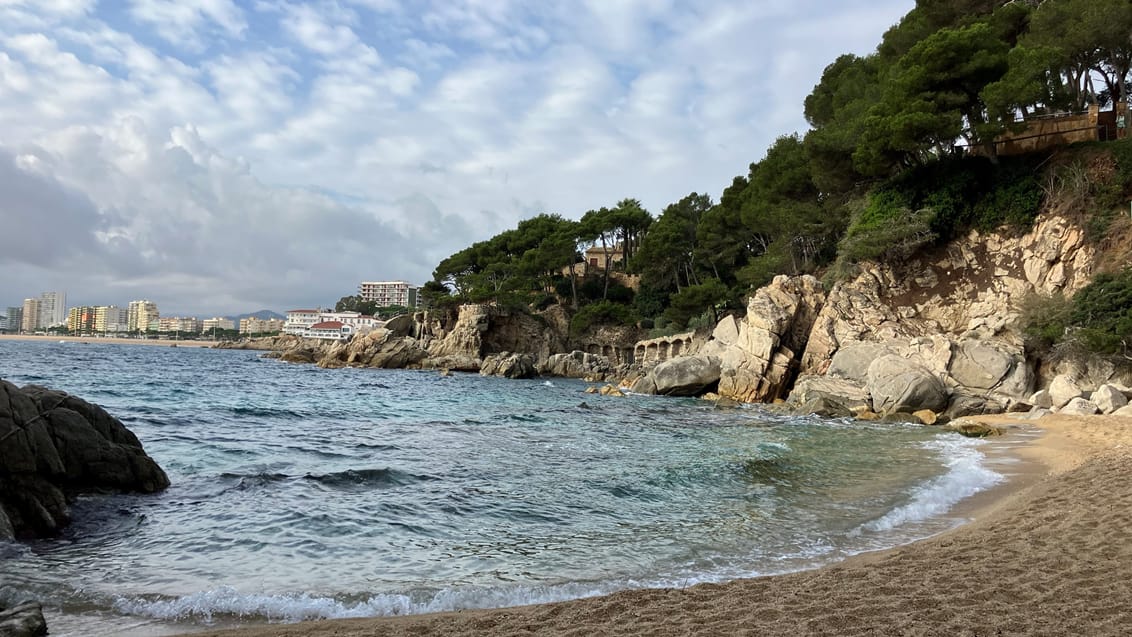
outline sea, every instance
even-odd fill
[[[334,618],[387,616],[558,601],[638,588],[671,588],[807,569],[940,533],[963,522],[961,502],[1003,481],[1011,471],[1009,454],[995,454],[993,444],[924,426],[776,415],[755,405],[721,409],[705,400],[634,395],[609,397],[585,393],[586,382],[553,378],[518,380],[410,370],[338,369],[283,363],[252,351],[0,340],[0,377],[18,385],[37,384],[60,389],[101,405],[139,436],[146,450],[168,473],[173,486],[161,494],[85,495],[73,502],[74,523],[58,538],[0,546],[0,606],[31,598],[44,603],[51,635],[163,635],[203,628]]]

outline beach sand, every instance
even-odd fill
[[[0,334],[0,340],[12,340],[48,342],[63,342],[93,344],[120,344],[153,346],[202,347],[206,348],[216,345],[214,341],[179,340],[165,339],[144,339],[105,337],[85,337],[63,336],[30,335]]]
[[[941,535],[891,550],[859,556],[818,570],[678,589],[628,591],[595,598],[535,606],[405,617],[263,625],[194,634],[230,637],[302,636],[307,637],[518,635],[563,635],[585,637],[616,635],[1132,635],[1132,418],[1049,416],[1037,423],[1045,434],[1019,451],[1034,463],[1006,487],[972,505],[973,522]]]

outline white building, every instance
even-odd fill
[[[62,292],[43,292],[39,298],[39,323],[38,327],[43,328],[54,327],[66,324],[68,316],[66,305],[66,294]]]
[[[313,336],[312,331],[315,325],[330,322],[339,323],[348,329],[348,334],[359,332],[363,333],[383,326],[384,322],[373,317],[355,312],[334,312],[318,310],[301,309],[287,311],[287,319],[283,327],[283,332],[301,337],[322,338],[326,336]],[[325,333],[326,328],[322,328],[321,332]]]
[[[101,333],[115,333],[128,331],[128,310],[114,305],[108,306],[99,306],[95,308],[94,323],[94,331]]]
[[[308,330],[306,337],[326,340],[345,340],[349,338],[353,332],[353,329],[339,321],[325,321],[311,325]]]
[[[416,308],[418,287],[404,281],[381,281],[379,282],[362,282],[359,286],[359,295],[362,300],[373,302],[379,307],[385,307],[398,305],[410,308]]]
[[[214,330],[234,330],[236,327],[235,321],[231,319],[220,317],[215,317],[213,318],[202,320],[202,331],[208,333]]]
[[[27,333],[33,333],[42,327],[40,323],[40,299],[36,298],[28,298],[23,301],[22,319],[20,327],[20,331]]]

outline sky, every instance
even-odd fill
[[[404,280],[423,285],[441,259],[543,212],[572,218],[630,197],[655,215],[692,191],[714,198],[780,135],[806,131],[801,103],[838,54],[872,52],[884,31],[914,6],[914,0],[413,0],[0,0],[0,309],[52,289],[67,293],[68,306],[155,301],[163,315],[208,316],[332,305],[365,280]]]

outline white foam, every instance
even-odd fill
[[[194,620],[210,622],[217,617],[255,617],[274,621],[293,622],[315,619],[331,619],[409,615],[466,609],[502,607],[553,602],[605,594],[622,587],[604,585],[567,584],[547,587],[518,587],[511,589],[493,589],[477,588],[458,590],[445,589],[419,601],[405,594],[378,594],[361,601],[351,602],[307,594],[247,594],[228,586],[168,599],[156,599],[139,597],[119,598],[113,604],[115,610],[124,614],[163,620]]]
[[[1005,477],[984,465],[985,456],[977,449],[985,442],[955,436],[951,437],[941,437],[925,443],[926,448],[937,450],[943,457],[947,473],[927,482],[914,490],[908,503],[892,510],[880,518],[861,525],[858,531],[888,531],[910,523],[919,522],[943,515],[957,503],[1002,482]]]

